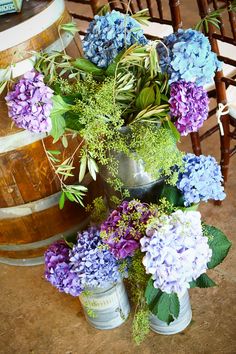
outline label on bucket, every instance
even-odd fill
[[[83,295],[83,294],[79,296],[81,302],[83,306],[88,307],[91,309],[103,309],[111,307],[118,306],[119,304],[119,300],[123,295],[123,291],[125,290],[119,287],[121,286],[114,286],[110,291],[102,293],[96,293],[86,296]]]

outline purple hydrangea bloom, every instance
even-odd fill
[[[139,23],[127,14],[123,14],[114,10],[112,12],[102,16],[96,15],[90,24],[84,39],[83,42],[83,48],[86,59],[87,58],[99,67],[103,68],[108,66],[119,53],[121,51],[125,48],[137,43],[145,45],[147,44],[147,40]]]
[[[115,258],[105,246],[100,236],[100,231],[93,227],[89,228],[89,229],[78,234],[78,238],[77,243],[73,248],[70,253],[70,260],[71,270],[77,278],[82,288],[104,287],[109,284],[114,283],[121,280],[121,274],[119,271],[119,265]]]
[[[45,85],[43,80],[44,76],[42,74],[35,71],[30,71],[25,74],[14,86],[12,90],[8,92],[7,96],[5,97],[8,107],[9,116],[10,116],[18,127],[37,133],[48,132],[52,129],[50,114],[53,105],[51,99],[53,95],[53,91],[49,87]]]
[[[149,219],[153,216],[153,212],[143,203],[134,200],[129,202],[127,201],[122,202],[120,206],[117,207],[117,209],[113,210],[106,221],[101,225],[101,234],[104,241],[109,247],[110,250],[116,259],[123,259],[133,255],[135,250],[140,247],[139,242],[140,238],[145,234],[145,229]]]
[[[45,278],[54,286],[61,292],[67,293],[73,296],[78,296],[82,291],[81,285],[78,281],[77,275],[71,272],[71,267],[69,263],[69,254],[70,250],[65,241],[61,240],[56,242],[49,247],[45,253]]]
[[[192,82],[178,81],[180,82],[175,82],[170,85],[170,100],[169,100],[171,116],[178,130],[182,136],[186,136],[189,133],[198,131],[201,126],[208,116],[209,102],[207,92],[202,86],[198,86]]]
[[[208,201],[209,199],[218,200],[222,200],[226,197],[222,184],[221,184],[223,180],[220,167],[217,163],[214,157],[201,155],[199,156],[189,153],[183,157],[184,167],[184,171],[179,173],[177,185],[177,188],[182,192],[185,206],[189,206],[193,203],[198,203],[201,201]]]
[[[211,51],[211,47],[208,38],[198,31],[190,29],[186,30],[180,29],[175,33],[165,37],[163,41],[165,45],[159,44],[157,48],[160,59],[160,65],[163,72],[167,72],[170,77],[169,83],[183,80],[187,82],[193,81],[199,86],[203,86],[208,83],[212,82],[216,70],[221,70],[222,64],[217,58],[216,54]]]
[[[184,212],[179,210],[170,215],[165,215],[160,218],[155,220],[147,229],[146,236],[140,240],[141,246],[141,251],[146,253],[143,259],[143,264],[148,274],[152,274],[153,283],[155,287],[169,294],[174,292],[181,296],[190,287],[189,282],[196,279],[207,270],[207,263],[211,260],[212,252],[208,244],[208,238],[202,234],[201,219],[201,215],[198,211]]]

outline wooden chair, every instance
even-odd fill
[[[236,146],[231,147],[231,140],[236,138],[236,105],[232,102],[236,100],[236,81],[226,73],[225,66],[224,66],[222,71],[216,73],[215,78],[216,94],[217,104],[225,105],[229,102],[229,114],[222,115],[220,119],[223,129],[223,135],[218,124],[206,132],[201,136],[197,133],[192,133],[191,137],[195,154],[201,154],[201,141],[209,136],[214,132],[218,130],[220,134],[221,164],[222,172],[225,182],[227,181],[229,164],[230,157],[236,152]],[[230,66],[236,73],[236,14],[228,9],[231,1],[227,1],[225,5],[225,13],[219,17],[220,21],[220,31],[210,24],[208,34],[212,49],[224,63],[226,65]],[[222,7],[222,3],[215,0],[211,1],[213,6],[210,7],[207,0],[197,0],[200,16],[203,18],[212,11]]]
[[[162,38],[172,33],[182,27],[182,22],[180,8],[180,0],[169,0],[167,5],[167,1],[157,0],[149,0],[145,1],[139,0],[134,0],[129,3],[130,10],[134,13],[140,10],[147,8],[150,19],[150,27],[143,26],[144,31],[146,36],[150,39]],[[111,8],[123,12],[127,12],[127,7],[128,1],[119,1],[107,0]]]
[[[180,0],[169,0],[169,7],[166,3],[166,1],[158,0],[155,1],[151,0],[147,0],[145,3],[140,0],[133,0],[130,4],[130,9],[132,12],[136,12],[145,8],[148,8],[151,23],[149,27],[144,26],[143,28],[147,37],[151,39],[157,38],[162,38],[182,27],[182,22],[180,12]],[[67,7],[70,13],[79,23],[79,34],[84,36],[86,27],[100,7],[106,3],[110,4],[111,9],[115,9],[126,13],[128,1],[127,0],[123,1],[91,0],[67,0]]]
[[[100,0],[66,0],[67,9],[74,19],[78,22],[79,30],[79,34],[83,36],[84,34],[85,36],[86,29],[89,23],[93,18],[93,17],[98,11],[102,4],[101,4]]]

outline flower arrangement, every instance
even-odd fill
[[[140,236],[140,226],[138,222],[132,227],[133,234],[137,236],[137,244],[133,253],[128,253],[123,259],[129,266],[128,280],[130,284],[132,297],[136,307],[133,324],[133,337],[137,344],[141,343],[149,331],[151,316],[170,324],[178,318],[180,311],[180,300],[189,288],[199,287],[204,288],[217,285],[207,276],[206,271],[213,268],[223,261],[227,254],[231,245],[225,235],[217,228],[207,225],[201,221],[201,214],[197,211],[182,210],[164,198],[156,205],[145,205],[145,209],[150,211],[148,221],[142,224],[142,232]],[[102,232],[101,234],[105,241],[114,235],[122,235],[124,231],[124,224],[119,220],[126,220],[127,209],[120,205],[116,210],[111,212],[107,219],[101,226]],[[139,205],[139,201],[130,201],[128,204],[134,212],[134,218],[136,213],[132,205]],[[113,240],[119,244],[119,236]],[[119,215],[116,221],[115,216],[119,210]],[[114,220],[114,226],[110,220]]]
[[[10,116],[18,126],[33,132],[48,132],[56,143],[60,138],[66,149],[67,143],[67,134],[80,135],[81,141],[72,155],[64,161],[60,151],[47,150],[47,155],[63,190],[58,204],[62,208],[66,200],[75,201],[83,205],[82,199],[87,189],[83,184],[87,171],[95,181],[98,173],[105,168],[108,172],[106,180],[121,195],[117,206],[99,228],[90,228],[80,233],[73,244],[63,241],[51,245],[45,254],[45,278],[60,291],[76,296],[85,293],[87,289],[100,287],[120,281],[128,269],[128,278],[136,308],[133,326],[134,338],[138,344],[149,331],[150,314],[169,324],[179,317],[179,299],[188,288],[214,286],[214,282],[206,275],[206,271],[218,265],[228,253],[230,243],[221,231],[202,222],[200,212],[186,210],[194,204],[211,199],[221,200],[225,198],[220,170],[214,158],[181,153],[176,146],[181,136],[199,129],[207,118],[209,101],[204,86],[211,81],[215,73],[221,66],[206,37],[196,30],[181,30],[161,40],[148,41],[139,25],[147,21],[144,10],[134,15],[122,14],[116,11],[99,13],[93,20],[83,41],[84,57],[74,59],[63,53],[39,53],[34,69],[12,86],[6,97]],[[142,163],[145,172],[155,180],[166,180],[161,199],[153,205],[137,200],[127,201],[128,193],[124,192],[125,181],[120,180],[118,155],[125,156],[135,162]],[[78,184],[68,186],[64,181],[73,174],[75,155],[80,161]]]
[[[68,144],[67,135],[79,135],[82,140],[74,153],[64,161],[61,152],[51,150],[47,152],[47,156],[61,185],[62,192],[59,204],[61,209],[66,200],[78,202],[83,205],[83,197],[87,190],[84,184],[86,172],[95,180],[99,171],[115,191],[119,192],[120,201],[128,196],[130,191],[125,188],[126,182],[119,174],[120,162],[116,156],[124,156],[137,163],[141,161],[145,171],[152,180],[166,179],[173,187],[177,184],[178,173],[183,163],[183,155],[178,149],[176,145],[182,135],[186,135],[199,129],[207,117],[208,111],[208,97],[203,85],[212,80],[215,70],[220,69],[220,62],[211,50],[208,39],[197,30],[181,30],[161,40],[148,41],[139,23],[147,23],[145,9],[134,15],[124,14],[106,8],[99,13],[90,24],[83,41],[84,57],[73,59],[64,53],[38,54],[35,70],[25,74],[23,78],[11,88],[6,98],[10,116],[18,126],[34,132],[48,132],[56,143],[60,138],[65,148]],[[75,157],[80,160],[79,185],[67,185],[64,180],[73,175]]]

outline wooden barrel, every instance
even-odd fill
[[[60,192],[60,185],[46,156],[44,146],[50,150],[63,150],[60,142],[52,145],[52,139],[44,134],[35,134],[12,126],[12,122],[7,113],[7,109],[4,98],[6,91],[0,97],[0,230],[0,262],[18,265],[32,265],[42,263],[42,256],[45,249],[52,241],[68,235],[83,227],[87,220],[88,215],[83,208],[74,203],[67,202],[63,210],[59,210],[58,203]],[[44,1],[30,0],[29,3],[25,1],[21,14],[2,16],[0,24],[0,82],[6,73],[6,68],[11,62],[13,65],[13,76],[18,77],[33,67],[30,51],[47,50],[62,50],[64,46],[67,52],[79,55],[80,47],[68,34],[62,33],[62,41],[59,37],[58,30],[58,24],[70,22],[70,17],[65,8],[63,0]],[[98,183],[92,183],[88,177],[86,184],[89,184],[89,192],[85,203],[91,202],[99,189]],[[78,139],[70,139],[66,154],[70,156],[78,144]]]

